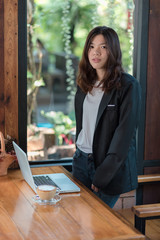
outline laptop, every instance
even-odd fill
[[[46,184],[49,185],[54,185],[60,189],[60,193],[67,193],[76,192],[80,192],[80,188],[63,173],[44,174],[38,175],[32,175],[32,174],[28,160],[26,153],[13,141],[13,146],[16,153],[16,154],[20,168],[20,169],[25,180],[33,190],[36,194],[37,193],[36,189],[38,185]]]

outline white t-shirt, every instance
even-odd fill
[[[92,153],[92,149],[93,137],[95,129],[95,127],[99,105],[100,103],[104,92],[101,87],[95,87],[97,86],[99,82],[97,81],[94,88],[93,87],[92,92],[87,94],[84,101],[83,106],[83,113],[82,124],[82,128],[78,136],[76,144],[78,148],[82,151],[86,153]]]

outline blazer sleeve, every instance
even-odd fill
[[[119,123],[115,131],[110,144],[106,157],[102,163],[97,167],[93,181],[93,184],[97,187],[102,189],[107,187],[107,186],[114,177],[121,166],[127,157],[130,146],[137,127],[140,113],[141,91],[139,83],[136,79],[128,83],[123,92],[120,107]]]

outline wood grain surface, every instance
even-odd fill
[[[9,135],[14,138],[18,139],[18,0],[0,0],[0,27],[1,31],[0,36],[0,82],[1,87],[0,92],[0,128],[4,135],[4,136]]]
[[[160,182],[160,174],[148,174],[144,175],[139,175],[138,178],[138,183],[142,183],[153,182]]]
[[[32,200],[32,198],[35,194],[22,177],[20,170],[15,170],[9,170],[8,176],[0,177],[0,239],[17,239],[52,240],[56,239],[65,240],[79,240],[81,239],[86,240],[123,239],[145,239],[145,237],[123,219],[111,209],[80,183],[78,181],[77,184],[81,189],[80,193],[75,193],[61,194],[61,201],[55,205],[48,206],[39,205]],[[61,167],[54,167],[32,168],[32,173],[35,174],[59,172],[63,172],[71,178],[71,174]]]
[[[133,206],[132,209],[135,214],[139,217],[142,218],[149,217],[153,217],[160,216],[160,203],[156,203],[158,204],[148,204]]]

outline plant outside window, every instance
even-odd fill
[[[27,53],[28,59],[27,74],[28,124],[28,154],[29,160],[44,160],[49,158],[66,157],[72,157],[75,148],[74,141],[75,128],[74,105],[74,96],[76,88],[76,76],[78,69],[78,63],[82,53],[85,39],[89,31],[97,25],[107,25],[115,29],[119,35],[122,50],[123,60],[123,65],[126,71],[132,73],[133,30],[133,9],[134,5],[132,0],[90,0],[86,1],[68,0],[65,1],[61,0],[27,0],[27,6],[28,10],[27,15]],[[55,154],[60,149],[62,149],[63,154]],[[65,147],[67,149],[64,154]]]

